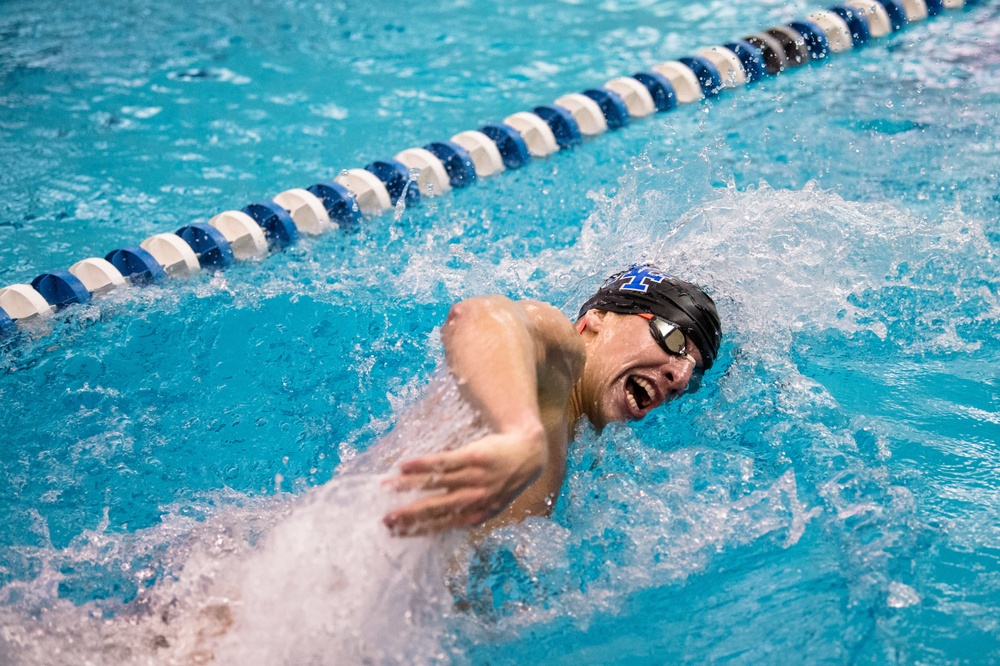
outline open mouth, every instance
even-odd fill
[[[627,379],[625,385],[625,390],[628,402],[633,409],[637,412],[643,412],[651,406],[654,401],[655,391],[651,383],[641,377],[630,375]]]

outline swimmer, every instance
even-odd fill
[[[427,489],[434,493],[390,512],[382,518],[395,536],[430,534],[472,526],[474,539],[494,527],[549,513],[563,485],[568,447],[579,419],[587,418],[599,431],[609,423],[641,419],[653,409],[685,392],[696,375],[716,361],[722,331],[714,302],[700,288],[646,264],[614,275],[580,308],[575,324],[549,304],[490,296],[472,298],[454,305],[441,331],[447,365],[455,383],[442,376],[396,428],[324,486],[302,494],[290,512],[276,517],[262,546],[237,550],[234,539],[217,537],[197,548],[180,576],[140,591],[131,606],[120,638],[150,650],[133,660],[176,664],[311,663],[396,663],[409,637],[387,640],[385,616],[416,624],[427,609],[462,608],[461,561],[450,552],[464,535],[446,535],[436,546],[390,539],[375,520],[358,525],[351,547],[342,547],[342,531],[325,527],[351,525],[356,512],[386,498],[376,484],[417,436],[429,435],[436,452],[455,435],[462,447],[403,460],[391,482],[400,490]],[[106,621],[87,615],[80,636]],[[118,633],[112,633],[102,654],[115,654]],[[428,581],[442,571],[447,591]],[[297,627],[293,634],[268,634],[275,627]],[[209,535],[233,520],[221,515]],[[466,404],[452,398],[456,383]],[[277,603],[290,595],[295,603]]]
[[[422,535],[460,527],[479,527],[483,530],[550,513],[564,480],[568,447],[578,420],[585,417],[600,432],[608,423],[639,420],[663,403],[681,395],[716,360],[721,340],[721,324],[713,300],[699,288],[647,264],[634,266],[611,277],[581,308],[575,324],[551,305],[535,301],[514,301],[498,295],[469,298],[453,306],[441,331],[447,366],[458,381],[464,396],[478,411],[491,433],[460,448],[403,462],[391,485],[400,491],[420,489],[440,492],[388,513],[382,521],[396,535]]]

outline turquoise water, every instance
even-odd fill
[[[859,51],[633,125],[400,214],[369,220],[358,235],[314,238],[258,263],[107,298],[35,325],[0,353],[0,507],[0,663],[190,663],[214,654],[216,663],[692,663],[985,663],[1000,660],[1000,520],[996,516],[1000,414],[999,194],[1000,34],[994,2],[927,20]],[[10,0],[0,9],[0,284],[29,281],[35,275],[392,154],[808,12],[808,4],[628,2],[369,4],[132,2],[105,8]],[[712,288],[728,332],[721,358],[700,390],[633,427],[581,432],[554,516],[497,532],[473,549],[458,535],[402,542],[387,537],[377,519],[400,500],[377,486],[389,451],[440,446],[455,432],[468,437],[459,405],[444,423],[406,412],[431,380],[442,353],[436,331],[454,300],[488,291],[549,300],[571,315],[604,275],[636,259],[652,259]]]

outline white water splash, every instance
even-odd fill
[[[527,627],[557,617],[587,618],[617,608],[633,591],[677,583],[705,570],[717,555],[764,540],[777,548],[795,547],[817,520],[881,519],[892,509],[878,497],[841,498],[852,474],[829,475],[811,498],[800,498],[801,481],[782,452],[764,460],[779,469],[762,472],[751,455],[691,446],[665,452],[643,444],[626,428],[612,428],[600,440],[584,434],[580,451],[629,457],[635,464],[594,475],[583,465],[567,480],[561,521],[536,519],[492,534],[484,547],[511,550],[535,587],[516,599],[519,613],[490,627],[452,606],[463,577],[483,601],[487,598],[463,563],[465,548],[462,534],[406,541],[390,539],[378,520],[399,498],[384,494],[377,482],[407,447],[429,450],[457,445],[470,436],[468,413],[455,405],[439,419],[417,412],[377,448],[344,462],[338,480],[293,499],[236,500],[202,522],[174,514],[158,527],[131,535],[88,533],[85,543],[48,556],[122,566],[139,554],[160,553],[166,574],[141,569],[136,578],[159,581],[129,604],[91,602],[78,607],[58,596],[61,573],[51,564],[32,582],[6,585],[0,660],[11,664],[254,663],[432,663],[446,661],[456,627],[474,636]],[[434,234],[414,241],[401,256],[402,277],[388,285],[393,297],[428,302],[488,292],[505,292],[555,301],[569,314],[607,274],[637,260],[652,260],[686,278],[709,285],[719,304],[734,356],[702,421],[701,432],[725,432],[752,410],[779,409],[786,429],[807,431],[819,446],[848,453],[856,446],[849,432],[813,422],[817,411],[837,406],[820,384],[797,371],[790,354],[794,334],[806,330],[865,331],[884,337],[894,322],[876,306],[863,305],[856,296],[892,285],[920,289],[929,269],[962,299],[969,296],[951,283],[983,273],[995,258],[977,223],[958,216],[941,221],[916,219],[887,205],[852,203],[811,186],[799,191],[726,189],[673,222],[661,219],[668,192],[640,192],[627,180],[614,198],[595,196],[599,204],[574,246],[516,259],[504,253],[480,258]],[[386,257],[374,249],[359,252],[350,270],[305,258],[264,286],[235,285],[222,278],[194,290],[238,289],[236,307],[248,306],[271,293],[307,294],[317,299],[340,299],[365,267],[382,267]],[[940,321],[995,319],[1000,309],[988,288],[976,314],[951,305],[920,324],[930,330]],[[866,580],[884,580],[881,559],[857,560]],[[578,558],[605,544],[614,557],[588,566]],[[173,298],[160,307],[178,307],[180,288],[164,291]],[[778,428],[768,434],[779,448],[785,434]],[[467,265],[448,265],[457,253]],[[956,336],[954,349],[967,344]]]
[[[453,598],[445,580],[467,538],[464,530],[431,537],[402,539],[392,537],[380,520],[389,511],[420,496],[390,492],[381,484],[405,451],[409,455],[451,448],[483,434],[473,423],[474,412],[458,398],[454,381],[442,376],[429,388],[424,402],[409,410],[399,427],[368,452],[344,464],[339,477],[298,497],[283,496],[226,504],[203,523],[174,514],[161,525],[126,536],[106,533],[107,524],[79,540],[75,549],[51,555],[50,564],[35,581],[5,586],[6,603],[0,607],[0,655],[4,664],[259,664],[434,663]],[[126,605],[88,603],[78,607],[57,597],[61,573],[55,567],[55,556],[75,558],[77,563],[126,566],[138,556],[164,550],[148,569],[135,572],[139,581],[150,578],[156,565],[161,566],[160,581]]]

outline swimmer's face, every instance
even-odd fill
[[[638,420],[660,405],[685,391],[697,367],[702,366],[702,357],[696,346],[688,339],[687,344],[688,356],[678,356],[667,353],[652,337],[647,319],[634,315],[623,315],[592,310],[584,316],[584,333],[587,346],[587,358],[581,391],[585,413],[598,430],[611,422]]]

